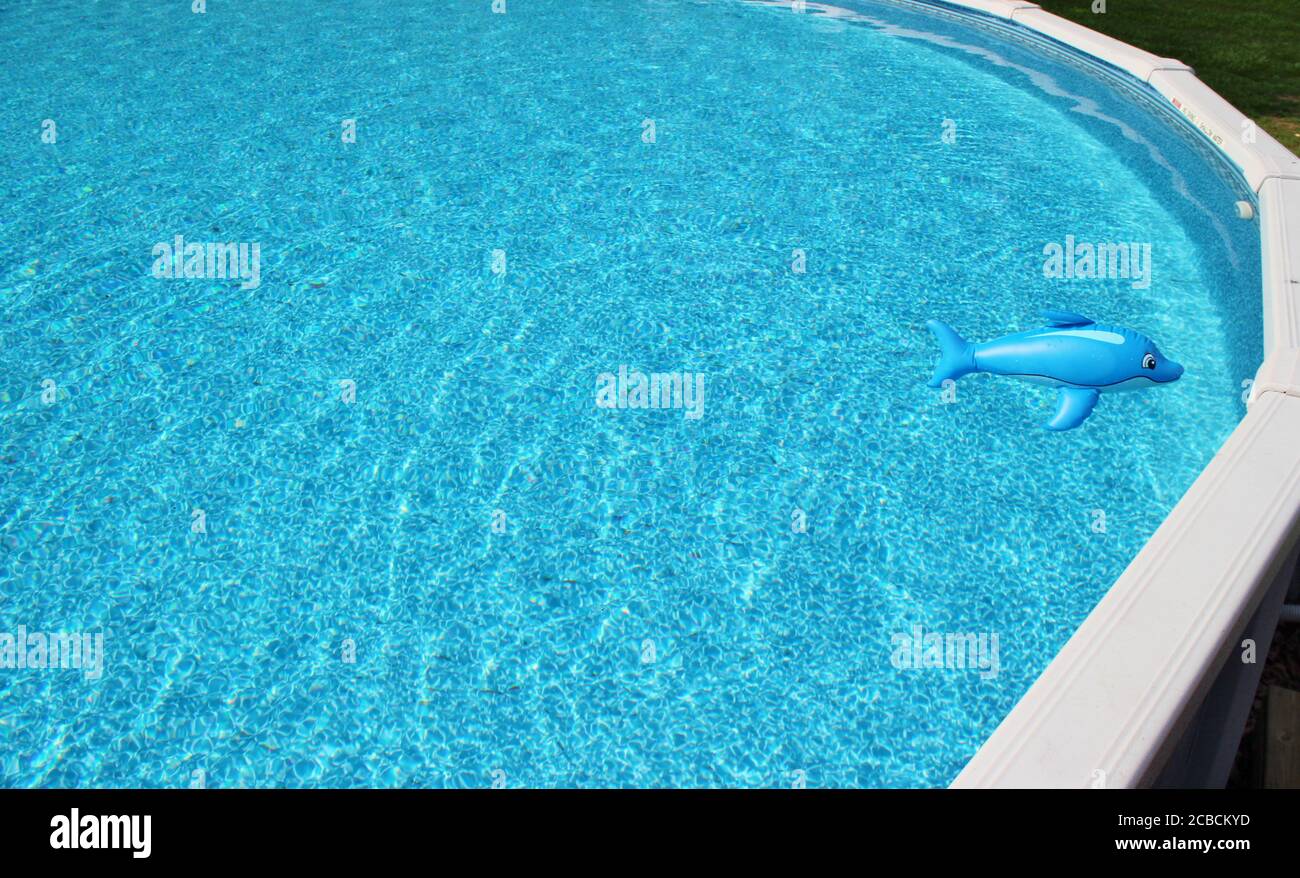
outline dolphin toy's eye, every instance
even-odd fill
[[[1142,368],[1149,370],[1154,370],[1156,367],[1156,360],[1153,354],[1147,353],[1144,357],[1142,363]]]

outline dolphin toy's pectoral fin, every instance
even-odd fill
[[[1055,309],[1043,309],[1039,314],[1053,326],[1060,327],[1085,326],[1095,322],[1091,319],[1073,312]]]
[[[1049,430],[1062,431],[1078,427],[1091,414],[1099,399],[1099,393],[1096,389],[1068,388],[1058,390],[1058,408],[1053,418],[1044,427]]]

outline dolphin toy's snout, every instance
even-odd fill
[[[940,345],[940,357],[928,386],[937,388],[970,373],[983,372],[1020,378],[1058,388],[1057,412],[1045,426],[1049,430],[1066,430],[1078,426],[1092,413],[1102,391],[1137,389],[1174,382],[1184,374],[1184,366],[1165,357],[1148,337],[1129,329],[1098,324],[1086,317],[1066,311],[1048,310],[1042,312],[1050,326],[1011,335],[982,344],[970,344],[948,325],[935,319],[926,323]]]

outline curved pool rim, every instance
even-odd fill
[[[1136,79],[1165,100],[1238,170],[1257,197],[1262,253],[1263,360],[1250,387],[1247,414],[1182,499],[1071,638],[953,782],[951,787],[1139,787],[1153,784],[1193,720],[1256,614],[1279,602],[1294,569],[1300,533],[1300,375],[1300,160],[1204,83],[1181,61],[1157,56],[1047,12],[1037,4],[1015,0],[887,0],[904,6],[963,17],[978,25],[1016,28],[1023,37],[1051,42],[1112,68],[1118,76]],[[857,13],[836,5],[786,0],[759,1],[818,15],[853,18]],[[1243,722],[1251,699],[1235,698]]]

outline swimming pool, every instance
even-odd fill
[[[1243,385],[1262,361],[1260,226],[1233,213],[1255,193],[1194,128],[1152,95],[1086,58],[994,25],[904,3],[844,2],[868,20],[835,19],[733,0],[573,4],[536,0],[495,15],[487,2],[246,3],[197,13],[139,3],[95,11],[70,2],[22,3],[0,14],[5,52],[27,60],[0,98],[12,131],[0,178],[13,220],[0,227],[0,462],[0,631],[103,633],[103,674],[26,667],[0,670],[0,776],[6,785],[417,786],[931,786],[948,784],[1116,580],[1243,417]],[[924,322],[937,316],[979,340],[1038,325],[1041,307],[1064,308],[1145,331],[1187,370],[1172,387],[1106,398],[1081,430],[1046,433],[1052,394],[1002,379],[962,381],[953,402],[925,386],[937,354]],[[601,376],[625,371],[703,377],[694,405],[644,411],[598,405]],[[1046,277],[1044,248],[1075,242],[1131,245],[1148,256],[1149,277]],[[244,277],[164,277],[175,238],[247,244]],[[975,638],[986,667],[900,668],[898,645],[917,633]]]

